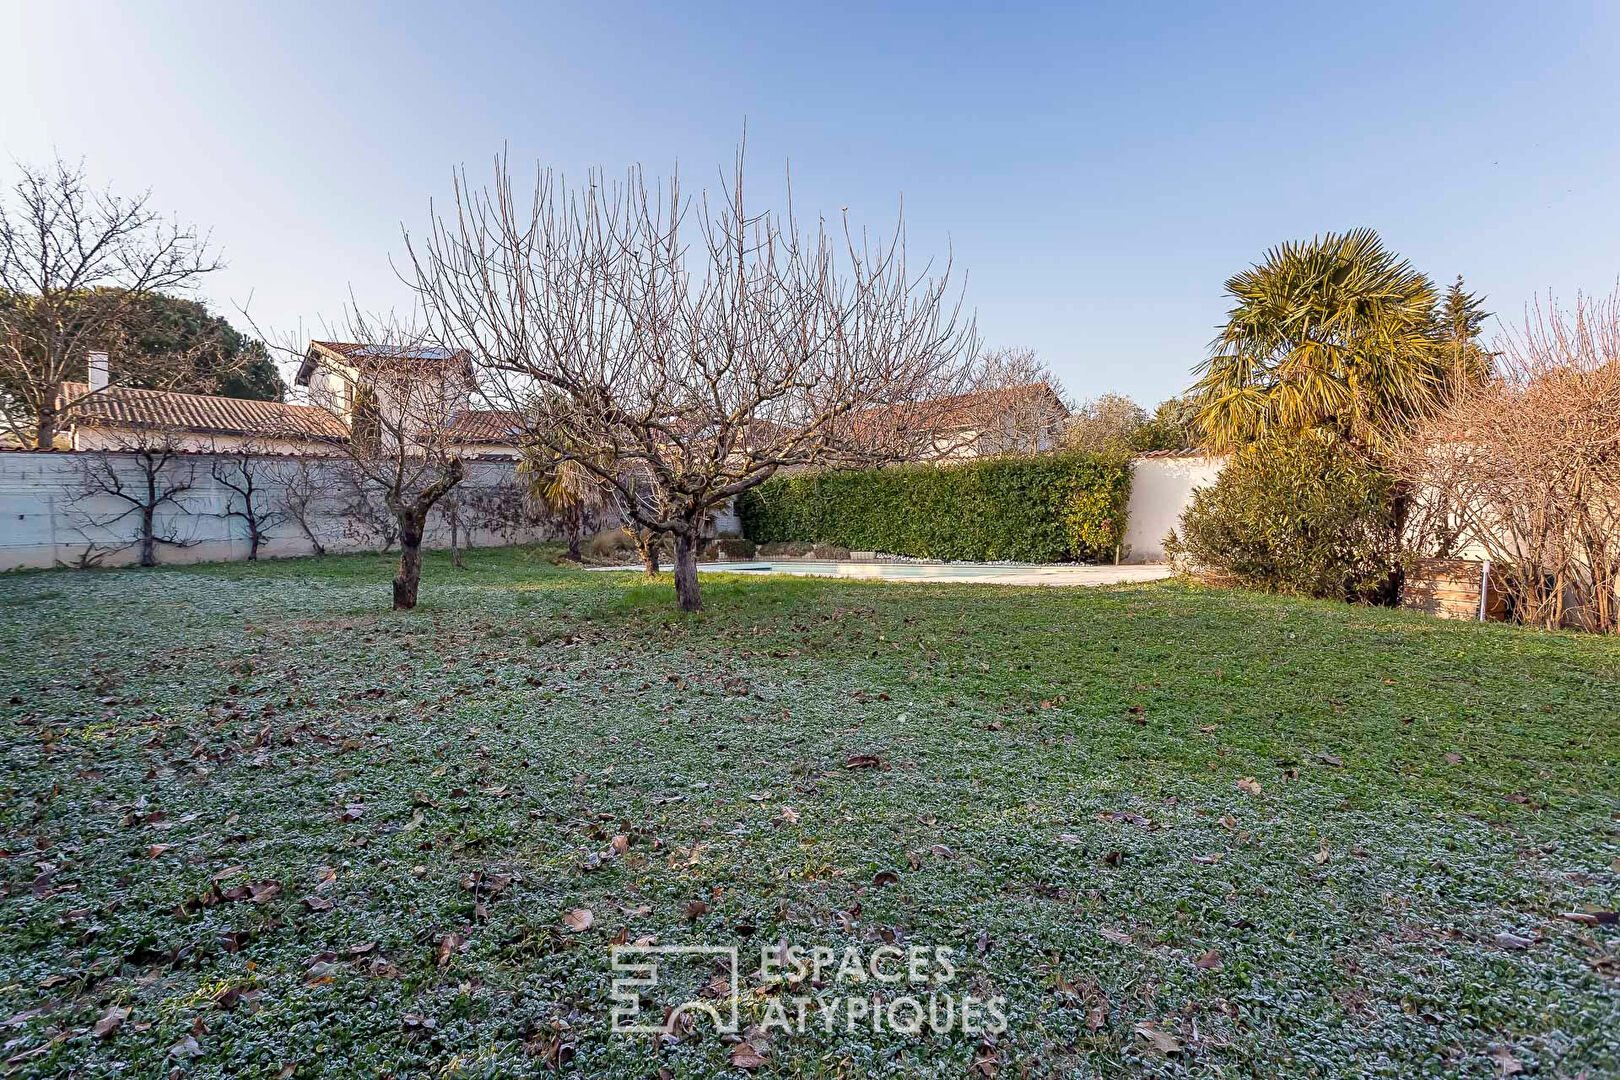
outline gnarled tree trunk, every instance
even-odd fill
[[[695,531],[674,533],[675,559],[675,586],[679,607],[685,611],[699,611],[702,607],[696,565],[699,540]]]
[[[420,515],[411,510],[398,513],[399,525],[400,558],[398,571],[393,581],[393,609],[413,609],[417,602],[422,562],[421,545],[423,537],[423,523]]]
[[[421,546],[429,513],[434,505],[464,478],[464,466],[460,458],[451,458],[440,477],[420,492],[411,503],[400,501],[397,493],[389,498],[389,505],[397,523],[401,550],[399,568],[393,583],[393,609],[406,610],[416,607],[422,564]]]
[[[662,535],[648,529],[637,529],[634,533],[638,550],[643,562],[646,577],[653,580],[660,572]]]
[[[138,565],[145,567],[152,567],[156,565],[155,552],[156,548],[155,527],[155,508],[149,504],[142,508],[140,517],[141,525],[139,540],[139,552]]]
[[[583,528],[583,512],[578,506],[574,506],[566,513],[566,523],[568,539],[567,556],[571,561],[582,562],[581,544]]]

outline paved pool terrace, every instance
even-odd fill
[[[699,572],[829,577],[908,582],[950,582],[1036,586],[1094,586],[1157,580],[1172,576],[1173,570],[1166,564],[1082,565],[943,563],[868,561],[861,562],[806,559],[775,559],[767,560],[698,563]],[[597,570],[640,569],[636,567],[591,568]]]

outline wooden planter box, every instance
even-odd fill
[[[1401,606],[1443,618],[1478,621],[1506,618],[1505,599],[1491,577],[1490,562],[1462,559],[1420,559],[1407,574],[1402,589]]]

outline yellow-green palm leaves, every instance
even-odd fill
[[[586,514],[602,509],[610,500],[601,481],[577,461],[569,458],[552,459],[527,453],[517,464],[518,477],[526,484],[529,496],[554,515]]]
[[[1231,278],[1224,287],[1235,302],[1194,387],[1203,439],[1209,449],[1228,450],[1272,434],[1316,430],[1343,436],[1368,449],[1381,448],[1391,434],[1444,399],[1453,373],[1437,316],[1438,293],[1430,279],[1386,248],[1373,230],[1360,229],[1274,247],[1260,264]]]

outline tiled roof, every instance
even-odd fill
[[[518,441],[521,428],[517,414],[501,410],[466,410],[457,414],[450,425],[449,434],[453,441],[459,443],[481,443],[514,444]]]
[[[304,438],[345,439],[348,434],[346,426],[335,416],[319,407],[206,395],[188,394],[113,386],[72,407],[68,419],[71,423],[120,425],[154,429],[265,438]],[[58,395],[58,403],[70,402],[88,392],[87,383],[63,382]]]

